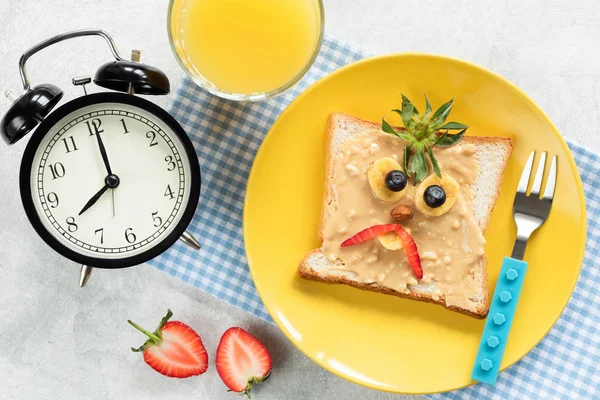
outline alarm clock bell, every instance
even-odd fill
[[[0,136],[8,145],[12,145],[34,130],[48,116],[63,97],[63,91],[54,85],[50,84],[42,84],[31,87],[25,68],[26,61],[35,53],[53,44],[72,38],[86,36],[99,36],[105,39],[115,59],[101,66],[97,71],[93,80],[95,84],[101,87],[115,91],[139,95],[164,95],[169,93],[170,85],[167,76],[157,68],[140,63],[140,50],[132,50],[131,60],[126,60],[120,55],[112,38],[108,33],[101,30],[90,29],[70,32],[58,35],[44,41],[27,50],[21,57],[19,63],[20,74],[23,85],[23,91],[20,96],[9,90],[5,92],[6,96],[12,104],[0,122]],[[188,231],[184,231],[179,239],[184,243],[195,250],[200,250],[200,244]],[[81,265],[79,283],[80,287],[85,286],[95,265]],[[91,77],[77,77],[72,79],[74,85],[83,87],[84,95],[88,95],[85,85],[91,82]]]
[[[2,137],[7,144],[12,145],[34,129],[53,109],[63,96],[63,91],[57,87],[51,84],[42,84],[26,91],[18,98],[11,90],[6,90],[6,97],[13,103],[0,122],[0,130]]]

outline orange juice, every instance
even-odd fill
[[[172,0],[170,33],[177,56],[185,68],[215,91],[233,94],[250,95],[277,91],[295,82],[312,61],[322,36],[322,6],[320,0]]]

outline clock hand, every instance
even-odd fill
[[[109,185],[105,184],[84,206],[78,215],[80,216],[81,215],[98,201],[99,198],[109,189]]]
[[[107,171],[108,175],[112,175],[112,171],[109,162],[105,147],[104,146],[99,130],[96,130],[96,135],[99,147],[100,152],[105,166]]]
[[[111,191],[112,201],[112,212],[114,218],[115,216],[115,190],[114,187]]]
[[[120,182],[119,177],[113,174],[111,174],[105,177],[105,184],[103,188],[102,188],[85,204],[83,208],[78,215],[81,215],[88,209],[97,202],[99,198],[103,195],[106,190],[110,189],[114,189],[119,186]],[[114,201],[113,206],[114,208]]]

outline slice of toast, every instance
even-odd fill
[[[421,283],[409,286],[409,293],[403,293],[375,283],[364,283],[357,280],[354,272],[340,269],[341,260],[331,263],[318,248],[309,253],[302,261],[298,270],[301,277],[328,283],[342,283],[362,289],[440,304],[447,308],[478,318],[485,318],[489,309],[489,300],[487,286],[486,259],[484,255],[475,273],[478,291],[471,296],[475,304],[471,310],[447,305],[444,296],[434,301],[435,282],[428,284]],[[475,219],[483,234],[488,226],[491,214],[499,194],[504,172],[513,148],[512,138],[504,137],[464,137],[462,143],[474,143],[477,147],[476,156],[479,167],[475,183],[468,188],[472,196],[471,208]],[[322,241],[324,227],[329,218],[336,209],[335,190],[335,183],[332,178],[334,167],[333,161],[340,148],[349,138],[366,130],[381,129],[379,124],[344,114],[336,113],[330,116],[327,129],[325,189],[318,236]]]

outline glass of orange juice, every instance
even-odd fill
[[[176,58],[188,75],[201,87],[218,96],[232,100],[251,101],[265,99],[281,93],[296,84],[308,70],[317,56],[323,38],[324,14],[322,0],[171,0],[169,5],[168,28],[170,42]]]

